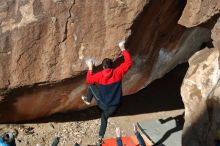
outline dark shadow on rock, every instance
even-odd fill
[[[149,113],[161,111],[166,111],[185,108],[183,106],[182,99],[180,93],[180,89],[182,82],[183,79],[188,68],[188,64],[183,64],[178,66],[162,78],[156,80],[149,85],[145,88],[138,92],[134,94],[130,95],[124,97],[122,106],[119,110],[118,115],[131,115],[145,113]]]
[[[178,66],[162,78],[157,80],[153,82],[145,88],[138,92],[138,93],[130,95],[123,97],[123,101],[121,106],[118,110],[114,116],[119,116],[136,115],[140,114],[157,112],[162,111],[166,111],[180,109],[184,109],[183,105],[182,100],[180,93],[180,88],[185,74],[188,68],[188,63],[186,63]],[[33,123],[56,122],[79,121],[89,120],[93,119],[100,118],[100,112],[96,106],[87,109],[75,112],[63,113],[56,114],[49,117],[44,118],[37,120],[27,122],[29,123]]]
[[[182,145],[185,146],[192,146],[190,145],[197,146],[212,146],[216,145],[215,142],[217,142],[216,139],[216,133],[219,128],[220,130],[220,119],[219,121],[220,113],[220,107],[219,102],[217,98],[211,98],[206,101],[205,100],[206,104],[207,107],[203,107],[204,109],[202,110],[194,107],[193,111],[191,113],[188,118],[188,119],[189,120],[185,119],[185,123],[182,136]],[[194,115],[198,115],[198,112],[200,116],[198,117]],[[196,105],[200,106],[200,102]]]

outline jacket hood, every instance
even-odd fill
[[[113,69],[104,69],[102,72],[102,73],[104,77],[104,78],[108,79],[112,77],[113,71]]]

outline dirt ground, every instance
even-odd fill
[[[60,141],[59,146],[73,146],[77,141],[81,146],[94,145],[97,140],[98,136],[99,127],[100,119],[92,119],[94,120],[83,121],[79,121],[57,122],[44,122],[40,123],[18,124],[4,124],[0,125],[0,133],[3,133],[5,131],[9,131],[13,129],[17,129],[19,133],[16,142],[17,146],[50,146],[53,140],[56,136],[60,136]],[[165,117],[174,116],[184,113],[182,109],[177,110],[162,112],[143,114],[138,115],[113,117],[109,119],[108,127],[105,136],[106,138],[115,136],[115,128],[119,126],[122,131],[122,135],[126,136],[127,135],[133,135],[133,131],[132,124],[139,121],[143,121],[161,118]]]

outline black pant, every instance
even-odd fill
[[[92,102],[91,101],[94,96],[96,100],[99,108],[101,109],[101,123],[99,133],[99,137],[103,138],[105,134],[107,126],[108,118],[117,110],[118,106],[108,106],[103,103],[100,99],[100,95],[101,97],[98,87],[95,85],[91,85],[88,87],[87,96],[86,94],[87,100],[88,102]]]

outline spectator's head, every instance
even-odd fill
[[[9,144],[13,142],[17,136],[18,134],[18,132],[15,128],[15,130],[11,132],[7,132],[3,134],[2,138],[4,142],[4,143]]]
[[[107,58],[105,58],[102,62],[103,69],[109,69],[113,68],[113,61],[111,59]]]
[[[2,137],[2,138],[4,142],[4,143],[9,144],[10,142],[10,135],[8,133],[4,133]]]

